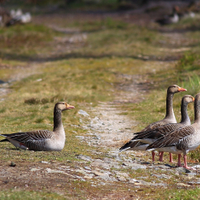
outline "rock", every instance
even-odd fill
[[[89,115],[86,111],[82,110],[80,110],[79,109],[78,114],[85,116],[83,117],[88,117]]]
[[[83,136],[76,136],[74,137],[81,139],[79,140],[84,140],[85,137]]]
[[[115,172],[116,174],[116,176],[119,181],[123,181],[124,182],[130,179],[128,174],[123,172]]]
[[[200,165],[196,165],[192,167],[195,169],[200,169]]]
[[[111,168],[110,164],[106,163],[103,161],[99,159],[94,160],[91,164],[91,166],[100,167],[104,168],[105,169],[110,169]]]
[[[45,161],[41,161],[41,163],[46,164],[51,164],[49,162]]]
[[[37,171],[42,169],[36,168],[31,168],[30,171],[32,172]]]
[[[190,185],[183,183],[177,183],[177,186],[180,187],[190,187]]]
[[[141,182],[138,180],[134,179],[130,179],[130,181],[128,182],[133,183],[139,185],[141,185]]]
[[[83,177],[86,179],[92,179],[94,176],[94,174],[88,174]]]
[[[171,176],[164,174],[152,174],[152,176],[154,176],[158,178],[159,179],[165,178],[166,179],[170,179],[171,177]]]
[[[77,158],[83,160],[88,161],[92,161],[93,159],[91,157],[80,154],[80,155],[77,156]]]
[[[17,165],[12,161],[10,165],[8,166],[14,167]]]
[[[96,169],[97,170],[92,171],[94,174],[95,176],[96,174],[96,178],[99,178],[105,180],[103,181],[108,181],[112,182],[117,181],[116,178],[112,177],[110,177],[111,173],[108,171],[103,171],[103,172]]]
[[[183,173],[190,173],[190,170],[187,169],[182,167],[178,167],[174,169],[176,170],[175,171],[179,173],[179,175]]]
[[[60,170],[53,170],[49,168],[46,168],[47,173],[55,173],[64,174],[69,176],[73,178],[74,178],[76,177],[72,175]],[[82,178],[82,177],[81,176],[81,178]]]
[[[147,166],[136,163],[132,163],[124,162],[122,165],[124,166],[131,167],[132,170],[142,169],[146,169],[147,167]]]
[[[91,170],[91,168],[87,166],[84,166],[84,169],[92,171]]]
[[[188,182],[188,184],[193,185],[200,185],[200,179],[196,179],[198,180],[194,181],[195,180]]]

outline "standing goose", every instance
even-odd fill
[[[198,93],[195,97],[194,107],[195,121],[195,122],[191,125],[186,126],[181,129],[176,130],[162,137],[147,147],[147,150],[152,150],[156,149],[160,151],[169,152],[176,154],[179,154],[178,159],[178,166],[181,166],[180,158],[180,154],[183,153],[184,161],[184,165],[183,167],[187,169],[194,169],[187,166],[187,153],[192,150],[196,149],[200,144],[200,93]]]
[[[15,147],[28,150],[43,151],[59,151],[63,149],[65,144],[65,133],[64,128],[62,122],[61,115],[62,111],[72,109],[75,107],[63,102],[59,102],[55,104],[54,111],[54,126],[53,131],[46,130],[42,130],[26,132],[21,132],[9,134],[0,134],[2,136],[6,138],[0,141],[1,142],[7,141],[13,144]]]
[[[175,123],[177,122],[174,114],[173,107],[173,98],[174,94],[179,92],[186,91],[186,89],[182,88],[177,85],[171,85],[173,86],[169,86],[167,90],[166,103],[166,114],[163,120],[158,121],[153,123],[149,125],[140,132],[135,133],[136,135],[135,137],[119,149],[120,153],[121,151],[130,150],[146,150],[146,148],[152,141],[153,140],[149,141],[149,139],[146,141],[140,141],[142,138],[139,136],[141,135],[145,134],[143,133],[154,129],[155,129],[163,125],[171,123]],[[155,155],[154,151],[152,151],[152,161],[154,161],[154,157]]]
[[[190,95],[186,95],[182,98],[181,107],[181,119],[180,123],[171,123],[163,125],[155,129],[144,132],[142,135],[141,133],[137,139],[141,138],[141,142],[145,142],[150,144],[152,143],[164,135],[165,135],[177,129],[179,129],[185,126],[190,125],[191,125],[191,122],[187,112],[187,108],[188,104],[193,102],[195,98]],[[163,161],[163,152],[160,152],[160,156],[159,161]],[[174,162],[173,161],[171,153],[170,154],[170,162]]]

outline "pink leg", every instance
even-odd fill
[[[180,167],[181,167],[181,154],[178,154],[178,161],[177,166]]]
[[[170,160],[168,161],[172,163],[173,163],[173,158],[172,153],[169,153]]]
[[[159,161],[163,162],[163,156],[164,152],[159,152]]]
[[[154,163],[155,159],[155,153],[156,152],[152,151],[152,160]]]
[[[187,164],[187,155],[182,156],[184,157],[184,166],[183,167],[187,169],[193,170],[197,170],[191,167],[188,167]]]

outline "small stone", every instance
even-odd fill
[[[86,179],[92,179],[94,176],[94,174],[88,174],[83,177]]]
[[[127,173],[121,172],[116,172],[117,179],[120,181],[124,181],[123,182],[127,181],[128,178],[129,180],[129,175]]]
[[[97,176],[104,176],[106,174],[98,171],[93,171],[93,173]]]
[[[128,182],[133,183],[136,185],[141,185],[141,182],[138,180],[134,179],[130,179],[130,181]]]
[[[135,170],[140,169],[145,169],[148,168],[144,165],[139,164],[135,163],[133,163],[131,167],[131,169]]]
[[[200,165],[196,165],[192,167],[195,169],[200,169]]]
[[[87,161],[92,161],[93,159],[91,157],[80,154],[80,155],[77,156],[78,159],[81,159]]]
[[[182,167],[178,167],[174,169],[180,174],[185,173],[190,173],[190,170],[187,169]]]
[[[183,183],[177,183],[177,186],[180,187],[190,187],[190,185]]]
[[[41,161],[41,163],[46,164],[51,164],[49,162],[45,161]]]
[[[84,140],[85,137],[83,136],[75,136],[75,137],[80,139],[83,140]]]
[[[8,166],[14,167],[17,165],[13,162],[10,162],[12,163]]]
[[[84,117],[90,116],[89,115],[86,111],[82,110],[80,110],[79,109],[78,114],[85,116]]]
[[[40,170],[39,168],[31,168],[30,172],[31,171],[32,172]]]

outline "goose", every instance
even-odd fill
[[[25,150],[46,151],[60,151],[64,148],[65,142],[65,133],[64,128],[62,122],[61,115],[62,111],[72,109],[76,108],[75,107],[66,103],[67,102],[59,102],[55,104],[54,111],[54,126],[53,131],[45,130],[41,130],[26,132],[20,132],[9,134],[0,134],[2,136],[6,138],[0,141],[0,142],[4,142],[7,141],[11,143],[17,148],[25,149]]]
[[[143,135],[145,131],[146,132],[155,129],[163,125],[171,123],[177,123],[174,113],[173,108],[173,98],[174,94],[180,92],[187,91],[186,89],[181,87],[177,85],[172,85],[167,88],[166,104],[166,114],[164,118],[164,119],[161,120],[153,123],[149,125],[140,132],[135,133],[136,135],[129,142],[122,146],[119,150],[120,152],[128,150],[146,150],[146,149],[150,142],[151,143],[153,142],[152,139],[150,141],[149,139],[145,140],[142,141],[140,135]],[[152,150],[152,161],[154,162],[155,153]]]
[[[178,154],[178,162],[177,166],[181,167],[181,160],[180,162],[181,155],[179,154],[183,153],[184,163],[183,167],[187,169],[193,169],[192,167],[188,167],[187,162],[187,153],[192,150],[196,149],[200,144],[200,93],[199,93],[195,96],[194,107],[194,114],[195,120],[193,124],[191,125],[186,126],[181,129],[176,130],[168,134],[163,136],[153,143],[148,146],[146,150],[150,151],[156,149],[156,150]]]
[[[177,23],[179,20],[179,15],[176,13],[180,10],[179,9],[176,5],[173,9],[172,14],[167,16],[162,17],[164,18],[158,19],[154,22],[156,22],[161,25],[166,25],[174,23]]]
[[[155,129],[144,132],[138,136],[141,138],[141,141],[149,143],[151,143],[155,141],[159,138],[175,130],[185,126],[187,125],[191,125],[191,122],[187,112],[187,108],[188,104],[194,102],[194,97],[190,95],[186,95],[182,98],[181,107],[181,121],[178,123],[171,123],[163,125]],[[163,161],[163,152],[160,152],[160,154],[159,161]],[[170,162],[173,162],[172,156],[170,152]],[[147,141],[150,140],[150,142]]]

